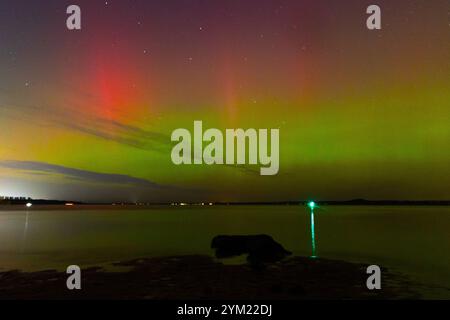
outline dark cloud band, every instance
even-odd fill
[[[130,186],[156,188],[168,188],[148,180],[121,174],[115,174],[101,173],[90,171],[77,169],[41,162],[28,161],[6,160],[0,160],[0,167],[16,170],[27,171],[34,173],[60,174],[68,178],[91,182],[109,184],[129,185]]]

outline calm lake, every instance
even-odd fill
[[[450,298],[450,207],[360,206],[325,206],[314,210],[314,239],[312,239],[310,209],[300,206],[220,206],[156,207],[141,209],[115,209],[107,208],[46,210],[12,211],[0,209],[0,270],[22,269],[27,270],[62,269],[72,264],[87,266],[140,257],[204,254],[213,255],[210,245],[212,237],[221,234],[268,234],[296,255],[308,256],[315,255],[319,257],[375,264],[410,277],[413,281],[425,284],[419,290],[428,297]]]

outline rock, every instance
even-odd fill
[[[278,243],[271,237],[267,235],[239,235],[235,236],[225,235],[219,235],[212,240],[211,247],[215,250],[216,258],[224,258],[242,255],[243,254],[248,254],[247,259],[254,267],[266,262],[274,262],[279,261],[292,254],[292,252],[285,250],[282,245]]]

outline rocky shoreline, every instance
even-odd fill
[[[207,256],[194,255],[188,256],[137,259],[113,264],[113,266],[123,270],[112,271],[108,268],[97,267],[82,270],[82,289],[71,291],[66,288],[67,273],[53,270],[37,272],[8,271],[0,273],[0,299],[42,299],[46,300],[87,299],[141,299],[164,300],[296,300],[321,299],[415,299],[420,297],[410,289],[412,284],[405,278],[391,273],[387,270],[383,270],[383,289],[371,291],[366,288],[366,265],[331,260],[300,257],[292,257],[278,262],[266,264],[264,268],[256,270],[247,264],[237,265],[227,265]]]

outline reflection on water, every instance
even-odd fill
[[[28,233],[29,215],[29,211],[27,208],[26,212],[24,226],[23,237],[21,253],[24,253],[26,245],[27,233]]]
[[[316,253],[316,249],[315,230],[315,225],[314,212],[314,208],[311,208],[310,211],[310,216],[311,222],[310,220],[311,234],[311,240],[312,254],[311,258],[315,258],[317,257]]]
[[[356,261],[379,265],[409,275],[415,280],[450,288],[450,207],[340,206],[329,206],[314,210],[301,206],[232,206],[188,207],[155,207],[137,210],[127,208],[111,210],[95,207],[90,210],[65,209],[48,211],[38,211],[34,208],[24,211],[0,211],[0,270],[19,268],[27,270],[62,269],[71,264],[85,266],[141,257],[199,254],[215,255],[210,246],[211,239],[218,234],[242,235],[267,234],[296,255]]]

